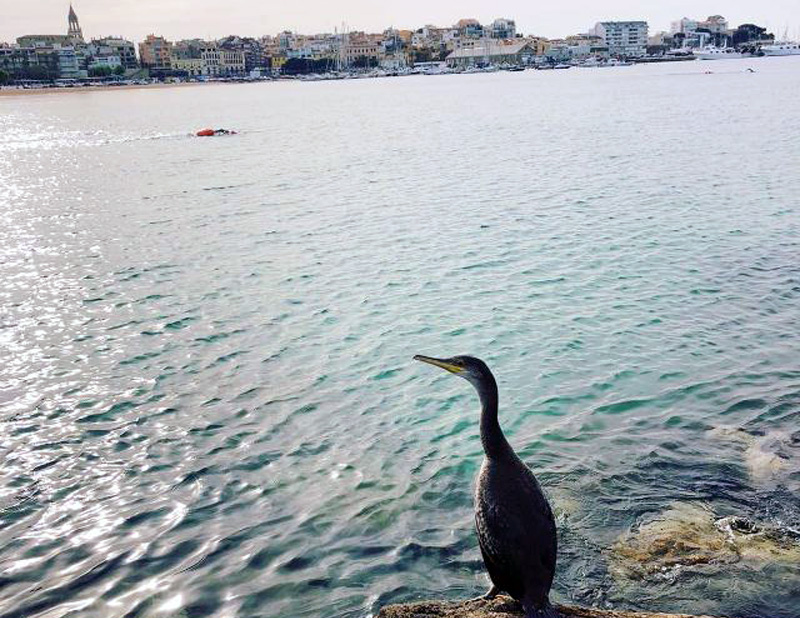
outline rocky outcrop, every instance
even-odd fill
[[[431,601],[415,603],[391,605],[385,607],[378,613],[377,618],[522,618],[524,614],[520,605],[511,598],[502,595],[492,600],[479,600],[460,602]],[[685,615],[679,614],[648,613],[576,607],[561,605],[557,607],[562,618],[689,618]],[[695,616],[694,618],[709,618]]]
[[[665,575],[674,570],[694,568],[701,572],[704,566],[742,563],[760,568],[767,564],[797,564],[800,560],[800,542],[792,531],[734,516],[717,517],[709,507],[698,503],[676,503],[656,517],[621,537],[611,548],[610,571],[617,579],[626,578],[638,581],[647,579],[655,574]]]

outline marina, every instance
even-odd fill
[[[800,54],[790,53],[752,55],[714,49],[710,49],[694,53],[670,55],[627,61],[591,58],[579,62],[561,63],[540,63],[529,66],[509,65],[501,66],[491,65],[457,69],[452,69],[441,63],[433,63],[417,69],[348,71],[261,78],[256,79],[238,78],[206,79],[198,80],[172,79],[165,82],[160,80],[134,82],[122,80],[110,83],[98,82],[34,85],[24,85],[0,87],[0,96],[7,94],[35,94],[41,92],[120,90],[200,85],[227,85],[290,81],[313,82],[420,76],[469,75],[479,73],[512,72],[577,68],[605,68],[680,62],[695,60],[746,59],[758,62],[767,56],[791,56]],[[791,51],[791,45],[786,43],[787,50]]]

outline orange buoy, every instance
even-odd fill
[[[195,136],[213,136],[216,134],[215,133],[214,129],[209,128],[198,131]]]

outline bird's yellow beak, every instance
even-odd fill
[[[458,374],[464,371],[463,367],[459,366],[447,361],[448,360],[439,359],[422,355],[415,355],[413,359],[442,368],[454,374]]]

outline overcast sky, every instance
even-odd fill
[[[447,26],[464,17],[474,17],[485,23],[499,16],[515,18],[519,32],[554,38],[585,31],[600,20],[642,19],[649,22],[651,32],[669,28],[670,22],[685,15],[702,19],[712,14],[722,14],[734,25],[749,22],[765,25],[781,36],[786,28],[791,38],[800,35],[800,0],[606,0],[599,2],[588,0],[547,1],[515,0],[408,0],[389,2],[370,0],[302,0],[294,2],[271,0],[73,0],[86,38],[115,34],[138,41],[151,32],[165,36],[171,40],[194,37],[213,39],[234,33],[249,36],[273,34],[285,29],[307,33],[331,32],[345,22],[350,30],[382,31],[385,27],[414,28],[427,24]],[[0,0],[0,41],[12,41],[24,34],[66,33],[67,0]]]

